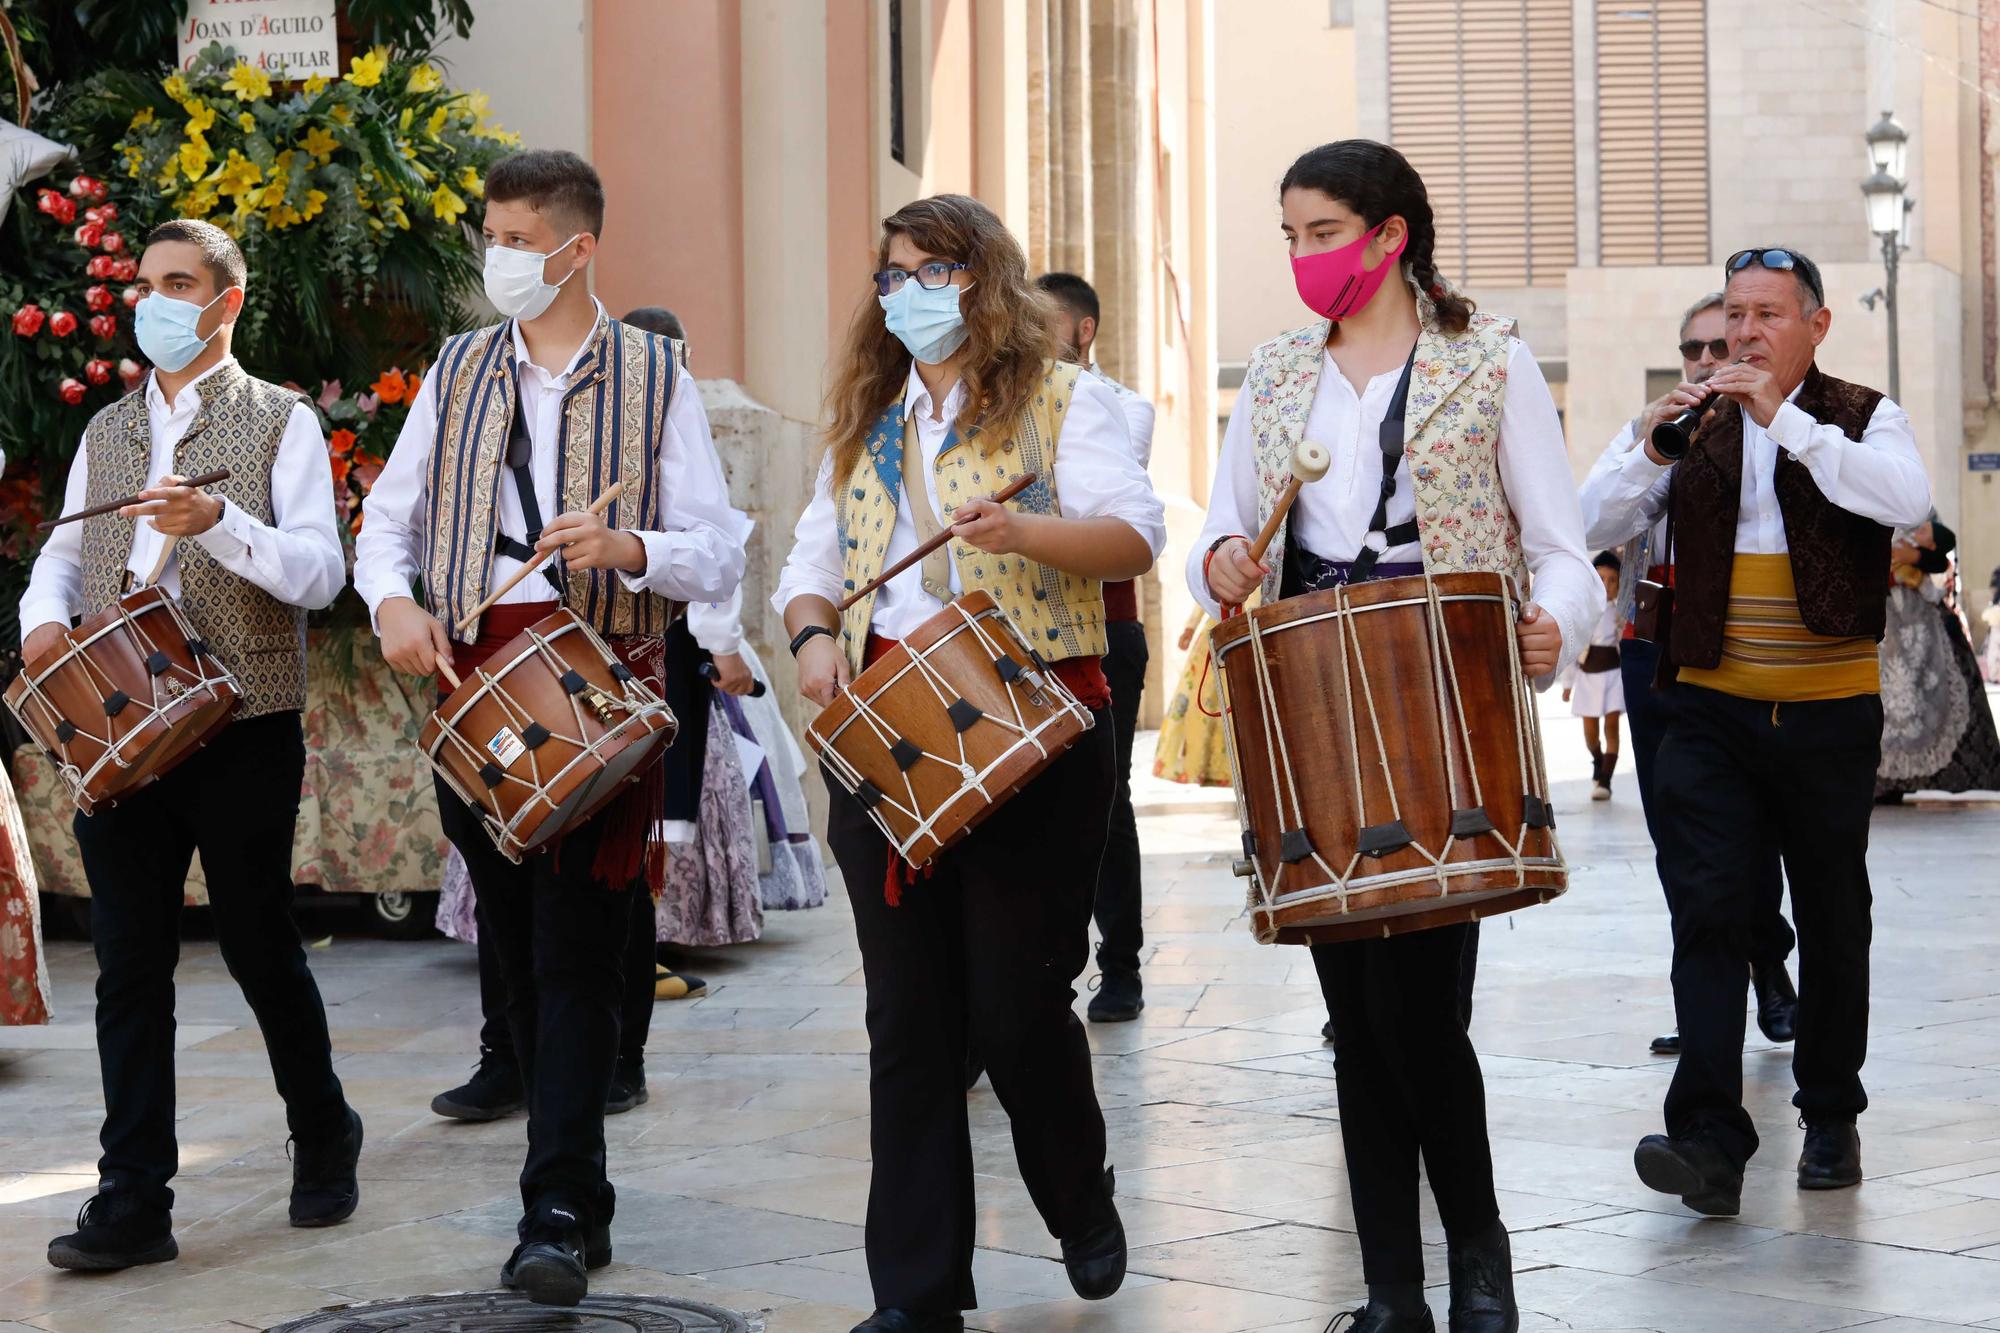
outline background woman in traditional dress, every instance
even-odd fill
[[[1952,792],[2000,790],[2000,745],[1979,666],[1956,610],[1947,606],[1933,575],[1945,573],[1957,536],[1934,516],[1913,530],[1899,530],[1892,548],[1886,632],[1880,647],[1881,693],[1884,719],[1876,798],[1893,804],[1909,791],[1930,790]]]

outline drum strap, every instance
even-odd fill
[[[1365,582],[1371,578],[1374,567],[1386,550],[1416,541],[1419,535],[1415,518],[1392,527],[1387,523],[1387,505],[1396,492],[1398,470],[1404,458],[1405,418],[1414,358],[1414,349],[1406,362],[1380,427],[1379,442],[1382,459],[1382,477],[1376,506],[1369,521],[1368,538],[1382,538],[1379,546],[1365,538],[1352,563],[1351,582]]]
[[[541,537],[544,524],[532,475],[532,440],[526,426],[522,391],[517,377],[513,411],[505,459],[506,466],[512,473],[527,531],[525,542],[496,530],[495,552],[528,564],[536,558],[535,544]],[[560,596],[564,584],[554,569],[561,562],[559,558],[542,567],[541,573]]]
[[[904,423],[904,444],[902,458],[903,489],[909,505],[919,543],[928,541],[943,529],[944,525],[932,501],[926,479],[920,437],[913,420],[906,416]],[[924,591],[944,604],[954,599],[950,588],[951,558],[948,546],[941,546],[922,561],[919,570]]]

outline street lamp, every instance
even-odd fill
[[[1886,310],[1889,369],[1889,397],[1900,402],[1900,355],[1897,289],[1900,252],[1907,247],[1908,213],[1915,203],[1907,197],[1905,171],[1909,135],[1886,109],[1880,120],[1866,132],[1865,141],[1872,173],[1861,183],[1870,230],[1880,241],[1886,277],[1883,300]]]

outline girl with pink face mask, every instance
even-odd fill
[[[1535,360],[1506,318],[1479,312],[1437,272],[1435,219],[1420,176],[1393,147],[1350,139],[1313,149],[1295,162],[1280,184],[1281,226],[1299,295],[1314,321],[1255,349],[1226,432],[1204,529],[1187,562],[1189,587],[1212,615],[1260,593],[1264,602],[1372,578],[1489,570],[1512,575],[1526,597],[1517,630],[1524,673],[1544,688],[1587,641],[1605,596],[1583,545],[1583,525],[1554,401]],[[1349,1333],[1431,1333],[1419,1223],[1419,1162],[1425,1167],[1449,1241],[1451,1333],[1512,1333],[1518,1326],[1507,1232],[1498,1214],[1479,1065],[1468,1035],[1477,924],[1311,947],[1329,1010],[1346,1161],[1369,1298],[1345,1326]],[[1322,479],[1305,485],[1261,561],[1252,559],[1250,539],[1276,511],[1294,450],[1307,442],[1323,447],[1333,462]]]

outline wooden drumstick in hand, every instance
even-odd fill
[[[517,585],[536,572],[557,554],[557,548],[552,548],[533,560],[526,563],[497,589],[470,611],[456,627],[460,633],[467,632],[477,623],[481,616]],[[594,516],[600,516],[624,489],[625,482],[621,480],[615,482],[596,498],[587,511]]]
[[[1283,522],[1304,484],[1320,480],[1331,467],[1331,455],[1325,446],[1311,440],[1302,440],[1293,452],[1288,464],[1291,475],[1270,516],[1250,548],[1250,559],[1260,564],[1267,549],[1275,537],[1279,525]]]

